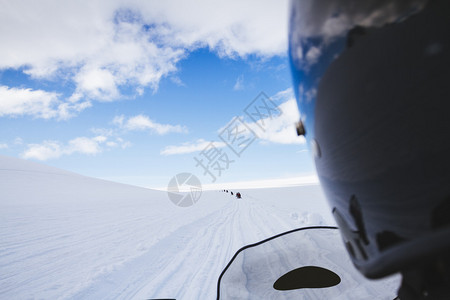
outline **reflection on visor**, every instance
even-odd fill
[[[359,299],[387,299],[391,300],[395,298],[397,289],[400,285],[400,276],[394,276],[381,280],[369,280],[364,277],[354,268],[342,243],[342,239],[336,227],[308,227],[287,232],[242,248],[236,253],[219,278],[217,299]]]

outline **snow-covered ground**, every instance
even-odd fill
[[[188,299],[215,299],[218,276],[236,251],[243,246],[285,231],[308,225],[334,225],[318,185],[272,189],[239,190],[243,196],[241,200],[221,191],[204,191],[198,204],[185,208],[176,207],[169,199],[166,192],[152,190],[90,178],[38,164],[13,158],[0,156],[0,299],[128,299],[165,298]]]

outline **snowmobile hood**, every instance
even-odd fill
[[[368,280],[357,271],[352,264],[342,244],[340,234],[336,227],[320,226],[301,228],[280,234],[257,243],[243,247],[236,253],[224,270],[219,278],[217,299],[356,299],[396,299],[396,290],[400,281],[400,276],[394,276],[386,279],[374,281]]]

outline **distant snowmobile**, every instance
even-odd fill
[[[241,199],[241,195],[238,191],[238,193],[236,193],[236,197],[237,199]]]

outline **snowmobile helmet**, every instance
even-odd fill
[[[355,266],[368,278],[377,278],[408,269],[412,266],[438,260],[450,262],[450,178],[450,0],[362,1],[338,0],[294,0],[291,4],[289,30],[289,53],[294,89],[301,117],[297,129],[304,134],[313,155],[318,176],[339,227],[346,247]],[[450,263],[445,263],[447,275],[450,274]]]

